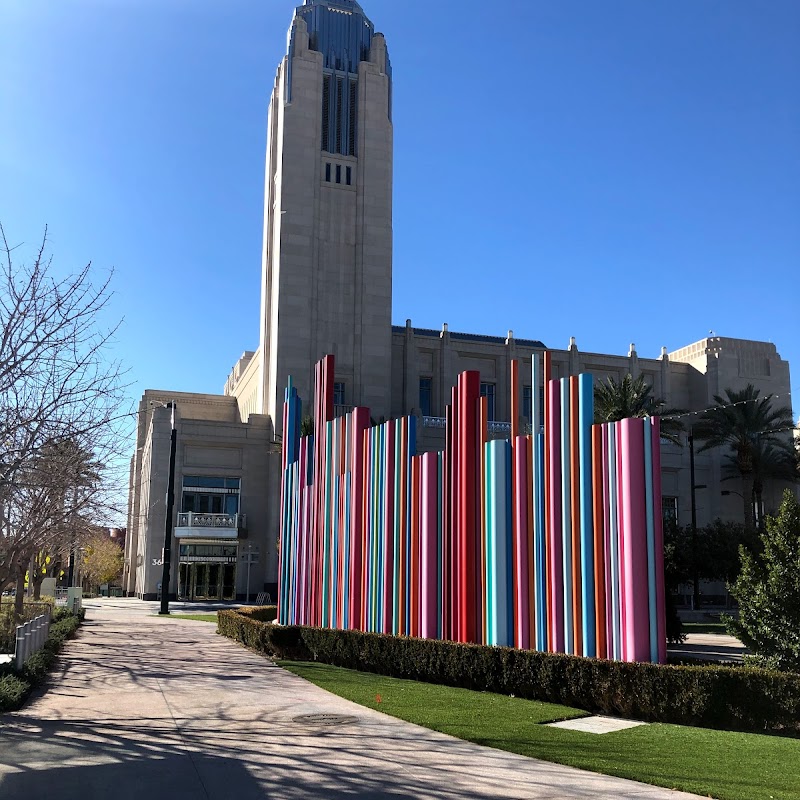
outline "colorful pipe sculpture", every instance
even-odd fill
[[[665,662],[666,653],[659,419],[652,418],[593,425],[593,383],[590,374],[547,381],[540,409],[540,374],[551,375],[550,355],[534,356],[530,419],[545,422],[535,435],[519,435],[519,364],[512,362],[512,427],[510,440],[488,440],[487,400],[480,397],[480,374],[473,371],[461,373],[446,415],[446,450],[416,454],[416,418],[411,416],[372,426],[367,408],[356,408],[345,416],[333,418],[334,357],[328,356],[317,365],[313,436],[300,437],[301,401],[290,379],[285,395],[278,620],[283,624],[298,624],[497,645],[627,661]]]

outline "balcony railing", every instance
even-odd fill
[[[222,514],[183,512],[178,514],[177,523],[176,527],[183,528],[203,528],[237,530],[246,528],[246,515],[242,514]]]

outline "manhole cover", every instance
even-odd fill
[[[334,726],[355,723],[358,719],[352,716],[335,714],[318,713],[314,714],[302,715],[294,718],[294,723],[317,726]]]

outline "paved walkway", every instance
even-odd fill
[[[668,651],[669,655],[687,659],[711,661],[717,661],[723,663],[741,663],[744,659],[744,655],[748,652],[741,642],[733,636],[720,633],[689,633],[684,644],[671,646]]]
[[[692,796],[526,758],[470,744],[396,720],[333,696],[216,634],[212,624],[151,617],[154,605],[132,600],[109,600],[92,606],[78,638],[67,644],[49,690],[16,714],[0,716],[0,796],[5,800],[34,800],[52,796],[62,800],[212,800],[269,798],[342,800],[356,798],[639,798],[676,800]],[[316,712],[355,716],[355,724],[316,729],[293,721],[296,717]]]

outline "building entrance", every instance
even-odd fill
[[[230,600],[235,599],[235,565],[193,563],[191,564],[180,564],[179,585],[179,598],[191,601],[196,600]]]
[[[234,600],[236,591],[236,545],[200,544],[180,544],[180,559],[178,579],[178,598],[186,600]]]

